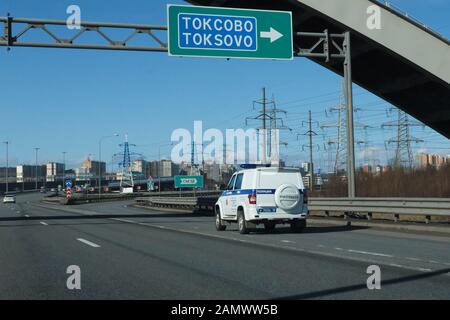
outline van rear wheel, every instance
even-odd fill
[[[243,211],[239,211],[238,214],[238,226],[240,234],[247,234],[249,233],[249,229],[248,228],[245,220],[245,216]]]
[[[291,222],[290,227],[292,232],[296,233],[300,233],[303,232],[306,227],[306,220],[299,220]]]

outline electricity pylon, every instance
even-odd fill
[[[418,122],[414,122],[410,121],[408,115],[402,110],[398,109],[398,119],[395,121],[384,123],[381,128],[390,127],[397,127],[397,138],[392,138],[387,141],[387,144],[396,144],[396,151],[394,161],[394,167],[398,168],[402,167],[411,169],[413,167],[414,161],[411,145],[412,142],[417,143],[424,142],[424,140],[411,136],[410,132],[410,128],[419,126],[423,127],[424,125]]]

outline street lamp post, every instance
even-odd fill
[[[38,188],[38,152],[40,149],[41,148],[38,147],[34,148],[35,152],[35,179],[36,177],[35,184],[35,189],[37,192]]]
[[[5,173],[6,179],[6,186],[5,193],[8,193],[9,189],[9,181],[8,183],[9,178],[8,174],[9,160],[9,141],[5,141],[6,149],[6,169]]]
[[[158,174],[158,192],[160,195],[161,191],[161,172],[160,168],[161,164],[161,147],[167,146],[171,146],[174,144],[172,143],[168,144],[159,145],[158,150],[158,164],[157,168]]]
[[[116,133],[116,134],[108,136],[103,136],[105,137],[100,138],[99,143],[99,153],[98,178],[98,185],[99,193],[98,191],[99,198],[100,200],[101,194],[102,182],[101,163],[101,153],[102,141],[105,139],[119,136],[120,135]],[[106,169],[106,164],[105,167]]]
[[[66,174],[66,156],[67,152],[65,151],[62,152],[63,156],[63,166],[62,183],[62,188],[66,187],[65,186]]]

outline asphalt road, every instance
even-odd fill
[[[116,202],[62,207],[39,203],[40,195],[18,195],[16,205],[0,204],[0,299],[450,299],[450,238],[436,235],[392,232],[360,228],[349,228],[311,224],[303,234],[291,234],[288,228],[278,227],[273,234],[266,234],[262,230],[248,235],[240,235],[234,225],[223,232],[214,231],[214,217],[171,212],[155,212],[130,206],[131,202]],[[381,270],[381,290],[367,289],[367,268],[371,265],[378,265]],[[66,285],[68,277],[67,267],[77,265],[81,271],[81,290],[69,290]]]

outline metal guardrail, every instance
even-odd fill
[[[99,194],[80,194],[74,193],[71,199],[67,199],[64,194],[63,196],[54,194],[50,196],[43,197],[42,201],[50,203],[58,203],[66,205],[88,203],[95,202],[99,202],[121,200],[131,200],[144,195],[143,193],[124,194],[110,193],[104,193],[99,196]]]
[[[395,198],[355,198],[351,199],[347,198],[310,198],[308,205],[310,211],[327,211],[352,212],[381,213],[395,214],[399,215],[404,214],[412,215],[441,216],[450,216],[450,199],[436,198],[411,198],[407,199]]]
[[[207,211],[214,212],[214,206],[218,198],[217,196],[204,196],[202,197],[140,197],[135,200],[138,205],[142,205],[146,206],[163,208],[184,209]]]
[[[213,196],[217,196],[217,197],[224,191],[222,190],[202,190],[198,191],[199,190],[195,191],[171,191],[155,192],[151,192],[145,195],[148,197],[153,197],[151,198],[158,197],[192,197]]]
[[[438,198],[355,198],[351,199],[347,198],[309,198],[308,205],[309,211],[342,212],[346,215],[352,213],[367,213],[367,218],[371,219],[373,213],[390,214],[394,214],[394,220],[398,220],[400,215],[421,215],[426,217],[426,221],[430,222],[430,216],[446,216],[450,217],[450,199]],[[178,208],[197,208],[209,210],[213,210],[220,192],[216,191],[203,191],[207,196],[176,197],[177,192],[166,192],[164,197],[143,197],[135,199],[137,202],[148,206]]]

